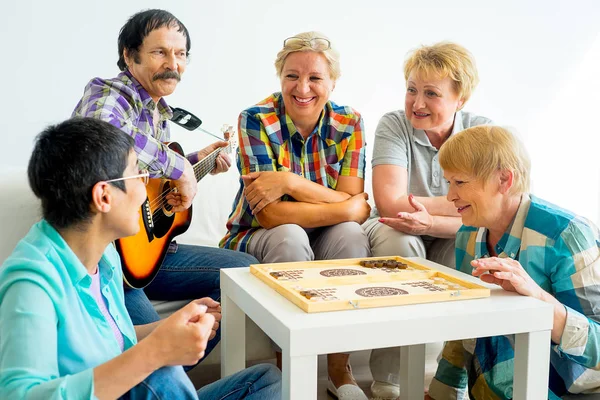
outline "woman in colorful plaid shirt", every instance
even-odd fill
[[[360,225],[367,219],[370,210],[364,190],[365,152],[362,116],[350,107],[339,106],[328,99],[340,74],[339,56],[325,36],[316,32],[305,32],[285,40],[283,49],[278,53],[275,65],[281,84],[281,92],[272,94],[264,100],[242,112],[239,118],[239,145],[237,165],[241,175],[240,185],[227,226],[228,234],[221,240],[220,246],[249,253],[264,263],[369,257],[371,253],[367,238]],[[347,354],[333,354],[328,356],[329,390],[341,399],[367,399],[352,377]]]
[[[598,306],[600,298],[600,231],[590,221],[529,194],[529,158],[522,144],[506,129],[493,126],[479,126],[470,128],[450,138],[440,149],[439,160],[449,185],[448,198],[460,213],[463,225],[456,235],[456,267],[463,272],[479,276],[483,281],[499,285],[504,289],[547,302],[554,306],[554,320],[549,347],[550,354],[549,399],[556,399],[569,393],[600,392],[600,312]],[[447,342],[437,372],[429,390],[429,396],[434,399],[458,399],[468,393],[471,399],[511,399],[513,390],[514,335]]]

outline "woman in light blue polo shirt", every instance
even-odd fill
[[[112,244],[113,240],[137,233],[140,206],[146,198],[147,171],[139,171],[132,139],[110,124],[99,120],[86,118],[70,120],[48,128],[38,136],[29,164],[28,175],[32,190],[41,201],[43,220],[33,226],[0,268],[0,399],[112,399],[122,397],[129,399],[213,399],[217,398],[280,399],[280,372],[272,365],[258,365],[196,390],[180,365],[193,365],[203,357],[207,342],[215,333],[220,315],[219,304],[209,299],[196,300],[163,321],[134,327],[125,307],[120,259]]]
[[[363,226],[368,236],[373,256],[418,256],[454,268],[454,237],[461,224],[459,215],[445,196],[448,189],[438,162],[438,151],[444,142],[455,133],[472,126],[490,123],[489,119],[462,110],[478,83],[478,75],[474,58],[465,48],[453,43],[443,42],[428,46],[423,46],[410,53],[404,65],[404,73],[406,81],[405,109],[387,113],[381,119],[376,130],[372,159],[373,173],[373,193],[376,206],[370,218]],[[374,397],[389,398],[398,398],[399,349],[378,349],[372,351],[371,368],[374,379],[372,390]],[[437,352],[429,344],[428,353]]]

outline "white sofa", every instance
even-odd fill
[[[3,172],[0,187],[0,264],[11,253],[17,243],[28,231],[31,226],[40,219],[40,204],[31,191],[27,181],[26,171],[21,169]],[[246,345],[247,359],[253,361],[275,358],[274,352],[268,338],[251,320],[247,319],[247,341]],[[161,317],[165,317],[188,302],[186,301],[170,302],[164,301],[152,302]],[[220,364],[220,344],[208,357],[200,363],[199,369]],[[195,244],[190,239],[196,236],[187,234],[186,243]],[[198,203],[204,200],[199,191]],[[202,213],[195,213],[197,217]],[[201,228],[202,223],[196,225]],[[205,192],[206,198],[210,196]],[[213,245],[218,242],[216,238]],[[197,243],[205,245],[208,243]]]

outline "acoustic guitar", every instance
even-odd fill
[[[124,279],[127,285],[133,288],[140,289],[149,284],[157,274],[168,250],[169,245],[174,237],[187,231],[191,223],[192,215],[192,207],[178,213],[172,212],[172,206],[167,203],[166,196],[177,189],[170,180],[157,178],[150,180],[147,186],[147,200],[141,205],[140,231],[135,235],[116,240],[115,245],[121,257]],[[214,169],[217,156],[222,150],[230,153],[235,143],[231,138],[228,145],[217,149],[201,160],[193,166],[195,176],[198,182]],[[184,156],[182,148],[176,141],[167,144],[170,149]]]

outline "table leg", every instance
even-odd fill
[[[246,334],[245,329],[245,314],[228,296],[223,295],[221,299],[222,312],[221,329],[221,377],[225,377],[245,369],[246,354],[245,347],[246,342],[245,338]]]
[[[399,399],[403,400],[408,399],[416,399],[423,398],[424,392],[425,355],[425,344],[418,344],[420,345],[405,346],[400,348],[400,395]]]
[[[289,357],[289,351],[284,351],[282,355],[282,399],[287,400],[317,400],[318,359],[317,355]]]
[[[548,393],[550,350],[550,330],[534,332],[515,335],[515,354],[514,367],[513,398],[516,400],[536,400],[547,399]]]

